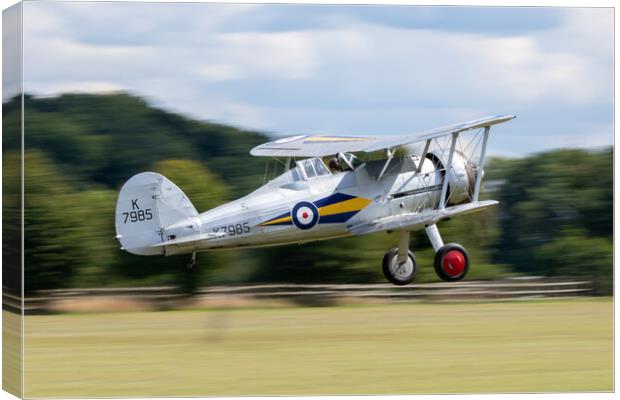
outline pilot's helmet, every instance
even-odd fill
[[[338,158],[334,157],[329,160],[329,168],[332,170],[339,170],[340,166],[340,164]]]

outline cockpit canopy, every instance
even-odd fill
[[[292,170],[298,170],[298,173],[302,172],[306,179],[311,179],[315,177],[331,174],[320,158],[312,158],[301,160],[296,162],[297,166]]]
[[[320,158],[310,158],[297,161],[296,166],[283,173],[272,181],[272,183],[278,186],[285,185],[289,183],[314,179],[318,177],[331,175],[331,173]]]
[[[360,166],[363,162],[350,153],[342,153],[337,156],[339,167],[332,171],[325,165],[321,158],[309,158],[296,161],[296,165],[271,181],[271,184],[278,186],[283,186],[291,183],[311,180],[317,178],[331,175],[342,171],[353,170]]]

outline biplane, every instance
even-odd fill
[[[446,281],[457,281],[465,278],[470,266],[469,255],[464,247],[456,243],[444,243],[437,226],[440,221],[459,215],[481,211],[499,202],[479,199],[490,127],[516,117],[512,115],[497,115],[410,135],[374,137],[322,135],[300,135],[279,139],[255,147],[249,152],[254,156],[275,158],[282,161],[283,172],[246,196],[202,213],[198,212],[180,188],[163,176],[154,172],[144,172],[131,177],[122,187],[117,200],[115,221],[117,238],[124,250],[137,255],[166,255],[189,254],[186,269],[194,268],[197,252],[280,245],[383,232],[395,233],[395,247],[387,251],[383,258],[382,269],[387,281],[397,285],[405,285],[413,280],[418,270],[416,259],[410,248],[410,232],[424,229],[435,252],[434,268],[438,277]]]

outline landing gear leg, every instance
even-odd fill
[[[398,263],[400,264],[406,262],[408,254],[409,248],[410,236],[410,232],[406,231],[398,231]]]
[[[435,252],[437,252],[444,244],[436,224],[432,224],[425,227],[425,230]]]
[[[191,272],[194,268],[196,263],[196,252],[193,252],[191,257],[185,264],[185,269],[187,272]]]

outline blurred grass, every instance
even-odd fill
[[[2,368],[3,372],[2,377],[2,389],[16,396],[21,396],[22,385],[21,384],[22,373],[21,330],[21,316],[20,314],[3,310],[2,313]]]
[[[444,304],[400,304],[312,308],[234,309],[27,316],[25,323],[25,397],[285,395],[318,394],[363,394],[612,391],[613,302],[608,298],[586,299],[491,303]]]

